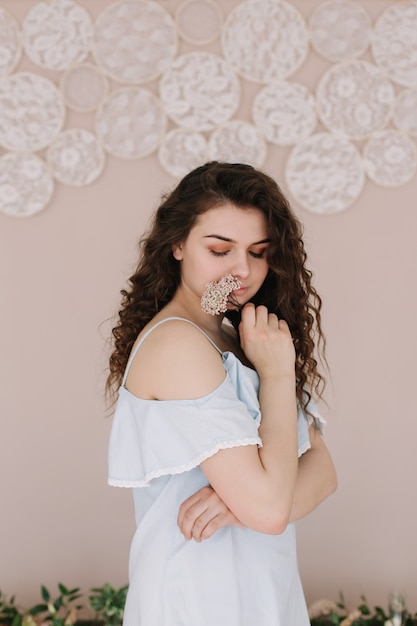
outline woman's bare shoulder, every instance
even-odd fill
[[[175,319],[169,319],[152,329],[141,344],[133,361],[126,382],[126,386],[134,395],[146,399],[170,400],[187,399],[195,399],[206,395],[215,389],[224,380],[225,374],[221,356],[200,329],[185,320]],[[151,323],[145,332],[153,327]]]

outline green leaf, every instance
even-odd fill
[[[77,599],[82,597],[82,595],[78,593],[75,593],[73,596],[72,592],[68,597],[68,601],[71,602],[75,601]]]
[[[368,604],[363,604],[359,606],[359,611],[364,615],[370,615],[371,613],[369,607],[366,605]]]
[[[21,626],[22,622],[22,617],[20,614],[16,614],[13,619],[11,626]]]
[[[36,605],[29,610],[29,612],[31,615],[35,615],[48,611],[48,606],[45,604],[39,604],[37,605]]]
[[[381,607],[377,606],[376,605],[375,610],[376,614],[382,618],[383,620],[387,620],[388,619],[388,615],[386,615],[384,611]]]
[[[57,613],[59,611],[63,604],[63,600],[62,595],[55,600],[55,601],[53,605]]]
[[[68,590],[62,583],[58,583],[58,588],[61,594],[65,596],[66,595],[68,594]]]
[[[50,600],[50,594],[46,587],[42,585],[41,588],[41,594],[43,599],[47,604]]]
[[[330,616],[331,624],[338,625],[340,624],[340,619],[338,614],[334,611],[332,611]]]
[[[80,587],[78,587],[68,591],[68,595],[71,595],[75,593],[79,593],[80,591]]]

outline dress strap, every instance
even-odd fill
[[[121,386],[125,387],[125,383],[132,363],[136,355],[138,350],[142,344],[152,331],[162,324],[168,321],[175,320],[183,321],[189,323],[199,330],[208,340],[217,351],[218,351],[222,356],[223,352],[208,335],[205,331],[204,331],[196,324],[190,320],[180,317],[171,316],[159,321],[155,325],[148,329],[145,333],[140,339],[131,353],[128,360],[122,382]]]

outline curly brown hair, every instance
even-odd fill
[[[269,271],[263,285],[251,301],[256,305],[262,304],[288,322],[294,342],[296,353],[297,400],[305,410],[314,390],[317,396],[321,397],[325,381],[319,371],[315,354],[316,340],[324,361],[325,339],[321,326],[321,299],[312,284],[312,272],[306,268],[307,257],[302,238],[302,227],[277,184],[271,177],[249,165],[212,161],[192,171],[181,180],[174,190],[165,196],[154,217],[150,230],[139,242],[141,254],[138,266],[128,282],[129,287],[121,291],[122,299],[118,322],[112,331],[114,348],[109,361],[109,373],[106,384],[106,395],[113,397],[122,380],[132,346],[141,330],[172,298],[180,282],[180,264],[173,257],[172,246],[185,240],[200,215],[210,209],[225,203],[258,209],[265,215],[270,243],[267,250]],[[240,311],[230,310],[226,315],[236,330],[240,320]]]

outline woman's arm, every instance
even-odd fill
[[[309,429],[311,448],[299,459],[297,480],[290,517],[290,521],[295,521],[307,515],[336,490],[337,486],[337,477],[331,456],[324,441],[313,424]],[[204,487],[183,502],[179,510],[178,519],[178,525],[186,539],[193,539],[199,542],[212,536],[216,531],[225,526],[231,526],[244,527],[227,507],[214,490],[210,487]]]
[[[304,517],[314,510],[317,506],[335,491],[337,487],[337,478],[335,468],[331,456],[325,443],[313,424],[309,429],[311,447],[307,452],[303,454],[299,460],[298,473],[296,486],[291,513],[290,521],[295,521]]]
[[[221,450],[201,463],[201,467],[209,483],[235,516],[244,525],[260,532],[276,534],[284,531],[289,521],[297,476],[298,459],[297,454],[297,419],[295,361],[295,351],[288,325],[273,314],[268,314],[266,307],[246,304],[242,312],[242,320],[239,326],[240,342],[246,356],[256,369],[260,379],[259,401],[262,417],[259,433],[263,444],[261,448],[251,445],[234,447]]]

